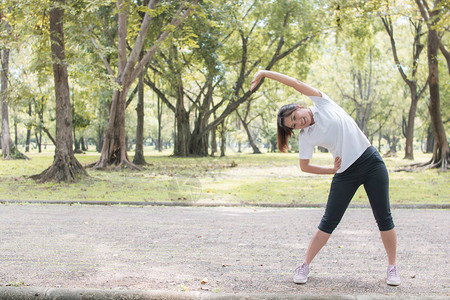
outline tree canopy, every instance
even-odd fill
[[[266,82],[251,93],[250,82],[256,70],[267,69],[282,72],[306,82],[324,91],[349,112],[363,131],[380,150],[394,154],[403,148],[406,158],[413,159],[413,151],[426,151],[431,144],[437,157],[432,164],[445,168],[448,155],[450,57],[449,50],[450,2],[446,0],[369,0],[268,0],[190,0],[165,1],[151,0],[124,0],[110,1],[88,0],[45,1],[27,0],[2,0],[0,4],[0,32],[2,61],[8,59],[8,69],[3,68],[2,98],[9,106],[9,114],[4,117],[17,126],[14,136],[15,146],[23,149],[56,143],[56,105],[54,93],[50,31],[50,10],[57,5],[64,10],[65,59],[62,63],[67,67],[74,150],[81,152],[91,144],[102,154],[94,168],[125,167],[140,169],[128,157],[129,150],[137,144],[136,155],[143,155],[143,145],[153,145],[157,148],[171,147],[175,156],[197,156],[216,155],[218,145],[223,146],[222,156],[227,146],[240,151],[242,147],[248,147],[255,153],[275,150],[274,120],[278,108],[287,102],[309,102],[306,98],[273,82]],[[296,151],[296,142],[292,140],[292,151]]]

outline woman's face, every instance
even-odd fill
[[[309,108],[305,108],[298,106],[298,107],[291,115],[284,118],[283,123],[286,127],[294,129],[301,129],[305,128],[309,126],[313,123],[312,116],[312,115]]]

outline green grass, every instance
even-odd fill
[[[170,157],[170,152],[161,154],[148,150],[147,162],[151,164],[146,166],[143,171],[100,171],[88,169],[89,177],[73,184],[57,183],[37,183],[27,177],[39,173],[52,164],[54,154],[50,152],[42,154],[33,153],[29,155],[32,160],[24,161],[20,160],[0,161],[0,198],[4,200],[56,200],[121,202],[138,201],[156,202],[179,201],[206,203],[239,203],[322,204],[326,202],[332,175],[312,175],[300,172],[297,154],[232,154],[223,158],[178,158]],[[392,204],[446,204],[450,203],[449,172],[441,173],[434,169],[421,172],[390,172],[390,195]],[[391,171],[412,161],[405,161],[400,158],[385,158],[387,167]],[[92,152],[76,155],[82,164],[88,164],[97,160],[99,154]],[[331,165],[332,159],[330,154],[315,153],[313,163]],[[353,199],[352,204],[367,204],[368,201],[362,186]],[[431,156],[416,152],[416,162],[427,161]]]

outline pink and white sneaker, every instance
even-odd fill
[[[306,283],[309,276],[310,270],[308,264],[304,263],[302,265],[296,268],[294,277],[293,278],[294,283],[298,284],[302,284]]]
[[[401,281],[397,266],[393,265],[388,265],[387,274],[387,278],[386,282],[387,284],[392,286],[396,286],[400,285]]]

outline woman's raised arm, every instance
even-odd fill
[[[253,90],[259,83],[263,77],[266,77],[277,81],[291,87],[295,89],[306,96],[315,96],[322,97],[321,92],[314,88],[301,81],[286,75],[279,73],[271,71],[265,70],[261,70],[256,73],[252,82],[251,83],[251,90]]]

